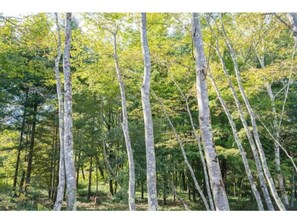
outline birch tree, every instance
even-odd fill
[[[234,121],[226,104],[226,103],[223,98],[219,91],[218,87],[212,76],[210,72],[209,73],[209,77],[217,94],[219,100],[222,106],[230,124],[234,138],[241,155],[245,170],[247,174],[249,182],[250,183],[252,192],[256,200],[257,204],[259,210],[264,210],[264,207],[261,198],[260,194],[256,186],[256,184],[247,158],[246,153],[240,140],[239,137],[235,122]]]
[[[229,210],[229,205],[223,182],[220,168],[213,140],[213,136],[211,126],[210,117],[209,102],[206,81],[207,72],[205,55],[204,54],[202,34],[200,24],[199,17],[199,13],[193,13],[192,24],[192,31],[194,47],[196,67],[196,81],[197,95],[199,114],[199,121],[202,139],[204,147],[206,159],[211,185],[216,210]]]
[[[65,91],[64,98],[64,157],[65,161],[66,183],[66,194],[67,210],[76,210],[76,187],[75,170],[73,148],[73,138],[72,129],[73,125],[72,120],[72,85],[70,67],[70,59],[71,37],[71,27],[72,13],[66,13],[65,38],[65,46],[63,60],[64,82],[64,87]]]
[[[59,169],[59,182],[58,184],[56,200],[54,206],[54,210],[58,210],[57,211],[61,210],[63,199],[65,187],[65,171],[64,150],[64,111],[63,94],[60,75],[59,68],[60,61],[61,57],[61,36],[59,22],[58,13],[55,13],[55,19],[58,39],[57,46],[57,54],[55,60],[55,69],[54,67],[56,82],[56,87],[58,102],[58,106],[59,128],[59,136],[60,148]]]
[[[222,25],[222,31],[224,38],[226,44],[229,50],[234,67],[238,86],[242,97],[243,99],[249,114],[251,121],[253,129],[253,134],[258,150],[260,157],[261,163],[263,168],[264,174],[268,183],[271,193],[277,205],[280,210],[286,210],[286,209],[280,198],[277,193],[276,189],[267,164],[265,155],[260,138],[256,121],[256,117],[247,97],[245,91],[243,87],[239,68],[236,57],[235,52],[228,38],[224,29],[223,22]]]
[[[118,28],[117,27],[115,32],[112,32],[113,36],[114,58],[117,77],[120,89],[121,96],[122,114],[123,121],[122,123],[122,127],[126,145],[128,159],[129,169],[129,188],[128,192],[129,196],[128,201],[129,205],[129,209],[132,211],[136,209],[135,206],[135,169],[134,165],[133,152],[129,133],[128,118],[126,102],[125,86],[124,83],[120,69],[118,58],[117,47],[117,32]]]
[[[141,89],[141,93],[143,113],[144,120],[145,134],[146,157],[147,173],[147,183],[148,203],[150,211],[156,211],[158,208],[157,194],[156,181],[156,166],[154,145],[153,123],[150,102],[150,86],[151,66],[150,55],[147,37],[146,18],[146,13],[141,13],[141,37],[142,49],[144,64],[144,72],[143,83]]]

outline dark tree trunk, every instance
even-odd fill
[[[28,163],[26,175],[26,183],[25,190],[26,192],[29,186],[30,186],[31,176],[32,168],[33,156],[34,150],[35,138],[36,126],[37,108],[37,102],[34,103],[33,112],[33,118],[32,129],[30,145],[29,150],[28,159]]]
[[[83,179],[84,181],[85,179],[84,169],[82,165],[81,167],[81,171]]]
[[[181,172],[182,181],[182,185],[183,191],[187,191],[187,187],[185,173],[183,172],[185,171]]]
[[[87,198],[89,201],[91,196],[91,192],[92,178],[92,170],[93,164],[92,166],[93,160],[91,155],[90,160],[89,175],[88,191],[88,195]]]
[[[79,179],[79,174],[80,164],[81,150],[80,152],[79,150],[77,159],[76,174],[76,186],[78,189]]]
[[[111,196],[114,196],[113,184],[113,180],[111,178],[109,181],[109,191]]]
[[[292,177],[291,186],[291,194],[290,205],[290,209],[293,210],[294,208],[295,201],[296,185],[296,181],[295,179],[296,175],[294,167],[293,169]]]
[[[19,190],[20,194],[23,193],[24,193],[24,185],[26,173],[23,169],[21,178],[20,183],[20,189]]]
[[[221,165],[222,178],[224,185],[226,193],[227,191],[227,161],[226,159],[222,159],[220,163]]]
[[[144,199],[144,181],[141,181],[141,199]]]
[[[17,156],[15,172],[14,177],[13,186],[13,190],[16,196],[16,189],[18,174],[19,167],[20,163],[20,159],[21,151],[23,147],[23,137],[25,129],[26,118],[27,112],[27,105],[28,95],[29,89],[26,89],[26,96],[24,106],[24,110],[22,122],[21,129],[20,137],[20,141],[19,143]]]

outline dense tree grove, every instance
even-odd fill
[[[297,13],[101,13],[34,13],[21,15],[0,14],[0,210],[221,210],[296,210],[297,116],[297,84],[296,79]]]

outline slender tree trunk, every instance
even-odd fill
[[[236,125],[229,111],[225,102],[222,97],[216,84],[211,74],[209,74],[209,77],[213,85],[219,99],[227,117],[230,124],[235,141],[239,150],[243,161],[244,167],[248,177],[249,182],[251,186],[252,192],[256,200],[258,207],[259,210],[264,210],[264,207],[261,198],[260,194],[256,186],[256,184],[249,165],[248,160],[246,156],[246,153],[241,142],[239,138],[237,128],[236,130]]]
[[[233,63],[236,77],[240,92],[248,111],[249,115],[250,116],[253,129],[253,133],[260,157],[261,163],[263,168],[264,174],[268,183],[271,193],[279,209],[283,211],[286,210],[286,209],[280,198],[277,193],[276,189],[267,164],[265,154],[261,143],[259,134],[258,133],[258,129],[254,112],[250,104],[243,87],[242,84],[241,77],[235,53],[226,34],[224,30],[223,23],[222,24],[222,30],[224,37],[224,39],[229,50]]]
[[[99,163],[97,150],[96,149],[95,159],[96,177],[96,196],[100,195],[99,194],[99,174],[98,167]]]
[[[52,150],[50,154],[51,154],[50,159],[51,157],[50,166],[50,177],[48,193],[48,198],[51,199],[53,192],[53,180],[55,176],[54,175],[54,171],[55,155],[54,157],[55,149],[55,142],[56,138],[55,140],[56,134],[56,127],[54,127],[52,139]]]
[[[144,181],[141,181],[141,199],[144,199]]]
[[[109,191],[111,196],[114,196],[113,181],[111,178],[109,181]]]
[[[188,206],[184,201],[183,199],[178,196],[177,197],[176,189],[173,183],[172,182],[173,186],[173,193],[174,197],[176,197],[183,205],[186,211],[190,211],[189,207]]]
[[[157,190],[156,181],[156,166],[154,144],[153,123],[150,102],[150,87],[151,65],[150,56],[147,38],[146,21],[146,13],[141,13],[141,39],[143,56],[144,64],[144,72],[143,83],[141,89],[142,102],[144,122],[145,132],[146,157],[147,179],[148,202],[149,210],[154,211],[158,210]]]
[[[184,95],[181,89],[175,80],[173,79],[174,84],[175,84],[183,98],[186,104],[187,113],[188,113],[192,129],[196,142],[197,142],[199,154],[203,169],[204,177],[204,179],[208,196],[208,199],[210,203],[210,206],[211,210],[215,210],[210,187],[209,178],[207,171],[207,168],[202,149],[201,145],[200,138],[197,133],[192,116],[189,105],[187,97]]]
[[[293,169],[292,177],[291,186],[291,196],[290,205],[290,209],[293,210],[294,208],[295,199],[296,187],[296,179],[295,181],[296,173],[294,167]]]
[[[82,175],[84,181],[85,180],[84,167],[82,165],[81,170]]]
[[[258,174],[261,187],[265,200],[267,206],[269,210],[274,210],[274,209],[270,196],[267,186],[262,168],[261,163],[257,149],[251,132],[245,119],[245,118],[242,107],[237,94],[233,85],[229,74],[225,65],[225,63],[219,49],[217,36],[216,39],[216,45],[215,49],[222,65],[223,70],[225,75],[227,78],[228,84],[231,90],[237,108],[240,116],[240,119],[244,127],[249,143],[251,147],[252,151],[255,161],[257,172]],[[209,23],[209,26],[211,30],[213,35],[216,36],[211,27]]]
[[[275,166],[277,174],[278,185],[280,190],[281,196],[281,198],[286,207],[289,207],[289,202],[288,197],[285,190],[284,178],[281,170],[280,159],[280,148],[277,142],[274,142],[275,160]],[[275,139],[279,142],[280,136],[280,129],[278,125],[275,103],[275,96],[274,96],[272,91],[271,86],[268,82],[266,85],[266,88],[271,101],[273,116],[273,123]],[[264,63],[263,66],[261,65],[263,69],[264,67]]]
[[[189,162],[183,146],[182,140],[180,138],[168,115],[164,105],[162,101],[155,95],[154,95],[160,103],[162,107],[163,112],[173,132],[181,150],[185,163],[189,170],[192,178],[194,182],[196,190],[198,191],[204,203],[206,210],[210,210],[207,200],[201,189],[197,180],[193,169]],[[188,183],[188,190],[190,188]],[[188,181],[189,183],[189,180]]]
[[[186,177],[184,172],[186,171],[184,170],[183,170],[180,175],[181,175],[181,179],[182,187],[183,191],[186,191],[187,190],[186,181]]]
[[[198,13],[193,13],[192,28],[193,36],[193,40],[196,56],[196,78],[197,96],[199,112],[199,120],[202,139],[204,146],[205,153],[210,179],[213,195],[215,206],[217,210],[230,210],[228,201],[222,180],[221,172],[213,140],[211,127],[208,95],[206,81],[207,70],[206,69],[206,63],[204,54],[202,34],[200,26],[199,16]]]
[[[75,171],[75,167],[73,157],[73,141],[72,126],[73,128],[72,119],[72,86],[70,66],[70,59],[71,37],[71,19],[72,13],[66,13],[66,19],[65,42],[65,46],[63,62],[64,78],[64,87],[65,91],[64,100],[64,158],[65,162],[66,182],[66,191],[67,197],[66,201],[67,205],[67,210],[76,210],[76,186]]]
[[[22,193],[24,193],[24,184],[25,180],[26,172],[24,169],[22,172],[20,183],[20,187],[19,191],[20,195]]]
[[[14,176],[13,185],[13,190],[16,196],[16,190],[18,174],[20,163],[20,161],[21,151],[23,147],[23,140],[25,128],[26,119],[27,111],[27,105],[28,95],[29,89],[27,88],[25,92],[26,96],[25,98],[24,109],[22,122],[21,129],[20,139],[18,148],[16,164],[15,172]]]
[[[131,211],[136,210],[135,205],[135,171],[133,155],[133,151],[131,145],[130,137],[129,133],[128,120],[127,110],[126,103],[126,99],[124,83],[122,77],[118,60],[117,47],[117,41],[116,37],[117,33],[113,33],[114,42],[113,47],[114,45],[114,55],[115,65],[117,76],[118,81],[120,88],[121,95],[122,115],[123,120],[122,125],[123,132],[125,140],[127,152],[129,168],[129,188],[128,193],[129,197],[128,198],[129,210]]]
[[[58,13],[55,13],[56,27],[57,31],[58,39],[57,55],[55,59],[55,69],[54,67],[56,82],[56,87],[58,102],[58,107],[59,129],[59,142],[60,148],[59,169],[58,178],[59,178],[56,197],[54,206],[53,210],[60,211],[61,209],[62,204],[64,195],[65,187],[65,170],[64,149],[64,111],[63,92],[60,75],[59,68],[60,61],[61,57],[61,39],[60,28],[58,18]]]
[[[93,163],[92,155],[90,158],[90,160],[89,173],[89,177],[88,190],[88,194],[87,199],[90,200],[91,194],[92,177],[92,173]]]
[[[28,156],[28,162],[26,174],[26,181],[25,192],[26,190],[30,186],[31,178],[32,167],[33,157],[35,141],[36,126],[37,108],[38,105],[36,101],[34,104],[33,111],[33,116],[32,131],[31,135],[29,151]]]

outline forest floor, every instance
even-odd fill
[[[87,196],[86,186],[82,184],[82,188],[79,188],[77,198],[77,211],[125,211],[129,210],[127,201],[127,197],[120,197],[119,195],[111,196],[107,190],[106,185],[103,183],[99,185],[97,196],[98,195],[99,202],[96,203],[92,198],[88,201]],[[52,210],[53,205],[53,201],[48,198],[47,190],[33,190],[25,196],[23,194],[18,197],[13,196],[2,191],[0,193],[0,210],[43,210],[47,211]],[[228,196],[230,206],[232,210],[257,210],[255,202],[245,197],[240,198],[236,197]],[[185,211],[185,208],[182,202],[175,198],[170,193],[166,199],[166,203],[165,205],[163,199],[158,199],[159,209],[161,211]],[[187,191],[178,190],[178,195],[188,206],[189,210],[206,210],[201,200],[197,195],[197,201],[189,200]],[[139,211],[145,211],[148,209],[147,202],[146,193],[144,193],[144,199],[141,199],[141,193],[136,191],[136,209]],[[62,211],[66,206],[65,201],[63,204]],[[96,191],[93,187],[92,191]],[[92,193],[94,196],[95,192]]]

